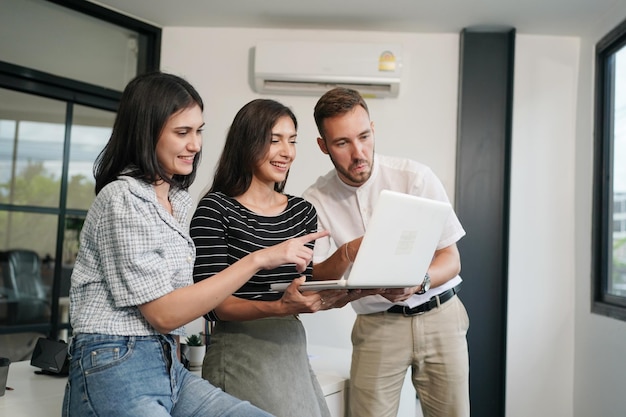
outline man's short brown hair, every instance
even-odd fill
[[[323,127],[323,120],[347,113],[357,106],[363,107],[369,116],[369,111],[366,103],[360,93],[356,90],[343,87],[336,87],[325,93],[318,101],[314,109],[314,117],[320,136],[324,137]]]

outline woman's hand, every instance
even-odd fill
[[[311,233],[304,236],[290,239],[274,246],[253,252],[253,255],[259,257],[260,261],[261,269],[272,269],[282,265],[292,263],[296,265],[296,268],[299,273],[303,273],[311,261],[313,256],[313,251],[304,244],[329,235],[329,231],[321,231],[319,232]]]
[[[322,309],[326,310],[334,308],[341,308],[350,302],[354,301],[367,296],[384,293],[386,289],[380,288],[373,289],[354,289],[338,291],[336,290],[330,290],[320,291],[319,293],[322,299]]]
[[[340,308],[346,305],[349,301],[353,301],[349,298],[350,290],[344,289],[338,290],[326,290],[318,291],[317,293],[320,298],[321,305],[320,310],[328,310],[334,308]]]
[[[367,289],[333,289],[317,291],[300,291],[300,285],[305,282],[305,278],[301,277],[294,280],[286,290],[281,300],[289,304],[294,301],[299,302],[305,301],[305,309],[298,312],[303,313],[310,313],[322,310],[327,310],[335,308],[341,308],[350,302],[354,301],[366,296],[384,293],[385,289],[381,288]]]
[[[311,313],[332,308],[332,306],[340,300],[344,299],[348,293],[347,289],[334,290],[312,291],[300,291],[301,284],[305,282],[305,277],[300,277],[292,281],[285,291],[280,301],[282,308],[288,314]]]
[[[305,282],[305,277],[300,277],[293,280],[289,286],[286,289],[279,301],[281,304],[281,309],[287,314],[312,313],[316,312],[323,308],[322,299],[318,292],[310,291],[300,292],[300,285]],[[341,290],[345,293],[347,291]]]

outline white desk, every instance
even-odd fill
[[[29,361],[10,363],[7,385],[14,390],[7,390],[4,396],[0,397],[0,415],[10,417],[60,416],[65,386],[67,378],[54,376],[40,375],[33,373],[40,368],[31,366]]]
[[[29,361],[10,363],[7,386],[14,388],[6,391],[4,396],[0,397],[0,416],[15,417],[56,417],[61,415],[61,411],[65,385],[68,378],[45,375],[39,375],[33,372],[39,369],[31,366]],[[345,403],[345,396],[350,363],[349,358],[350,353],[340,349],[313,347],[310,350],[312,366],[317,376],[332,413],[332,417],[344,417],[346,408]]]
[[[348,408],[348,399],[349,379],[351,359],[351,350],[315,345],[313,346],[309,345],[308,351],[311,364],[320,384],[332,417],[343,417],[347,416]]]
[[[348,394],[349,388],[349,380],[351,360],[351,350],[317,345],[309,345],[308,350],[311,364],[316,374],[326,398],[332,417],[346,417],[349,410]],[[412,384],[410,371],[407,371],[401,394],[400,402],[397,417],[416,417],[416,400],[415,391]]]

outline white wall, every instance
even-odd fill
[[[589,292],[591,177],[591,54],[587,49],[590,43],[576,38],[518,35],[516,53],[513,139],[507,369],[507,417],[525,416],[617,416],[616,410],[626,410],[626,403],[619,380],[626,372],[623,359],[625,323],[589,314]],[[457,106],[458,34],[412,34],[400,33],[191,28],[171,28],[163,31],[162,68],[184,76],[196,86],[206,102],[203,164],[191,193],[197,198],[209,182],[228,127],[237,110],[245,103],[258,96],[249,86],[249,51],[260,39],[282,39],[401,42],[405,49],[405,64],[400,95],[397,99],[369,100],[371,114],[376,126],[377,152],[407,156],[429,164],[443,181],[452,199],[454,188]],[[275,96],[279,100],[292,107],[300,122],[298,156],[291,172],[287,191],[298,195],[318,176],[331,168],[331,163],[318,151],[314,140],[317,135],[311,115],[316,97]],[[303,317],[311,342],[349,348],[349,334],[354,314],[349,308]]]
[[[439,174],[449,191],[454,188],[456,117],[456,100],[458,41],[458,35],[437,35],[391,34],[351,32],[263,30],[230,28],[226,29],[194,28],[165,28],[163,32],[162,69],[184,76],[197,88],[205,101],[205,120],[207,124],[204,136],[203,160],[198,179],[190,191],[197,196],[212,177],[213,169],[221,151],[226,132],[236,112],[248,101],[260,97],[250,87],[249,56],[257,41],[264,39],[342,40],[349,41],[400,41],[404,47],[404,67],[400,96],[396,99],[373,99],[368,102],[377,133],[377,151],[384,153],[403,154],[427,163]],[[320,175],[332,168],[328,158],[319,151],[315,140],[317,136],[312,114],[317,97],[285,96],[263,96],[279,100],[293,109],[299,121],[298,156],[290,173],[287,191],[298,195]],[[290,56],[284,59],[298,59]]]
[[[514,105],[512,154],[507,346],[506,417],[549,416],[572,416],[574,337],[574,211],[574,151],[576,96],[579,43],[578,38],[560,38],[541,36],[517,35],[515,49]]]
[[[203,160],[196,183],[191,190],[197,199],[210,180],[224,140],[225,133],[237,110],[250,100],[259,96],[251,90],[249,79],[249,55],[256,42],[263,39],[282,39],[401,42],[404,49],[404,63],[401,91],[397,99],[370,99],[368,103],[376,131],[376,150],[381,153],[407,156],[430,165],[442,180],[452,199],[454,190],[458,67],[458,35],[392,34],[350,32],[188,28],[166,28],[163,33],[162,66],[164,70],[183,75],[197,88],[206,102]],[[298,156],[291,170],[286,192],[298,195],[320,175],[332,168],[328,158],[319,151],[315,140],[317,133],[312,116],[314,104],[319,97],[270,96],[293,108],[299,122]],[[302,316],[311,343],[351,349],[350,332],[355,315],[350,306],[343,309]],[[415,413],[414,391],[405,381],[399,413],[399,417],[413,417]],[[193,332],[201,327],[195,322],[190,327]],[[284,59],[299,59],[287,55]]]
[[[264,39],[285,39],[389,42],[401,42],[404,49],[404,63],[400,96],[396,99],[369,99],[368,103],[376,131],[376,152],[407,156],[430,165],[442,180],[451,198],[454,190],[457,104],[458,64],[458,48],[459,38],[457,34],[394,34],[358,32],[261,30],[252,29],[165,28],[163,32],[162,57],[162,69],[184,76],[197,88],[205,101],[205,122],[203,159],[196,182],[190,190],[197,200],[211,179],[214,167],[222,148],[226,131],[238,109],[250,100],[259,97],[250,87],[250,53],[257,41]],[[319,150],[316,143],[317,132],[312,115],[317,97],[283,96],[263,96],[277,99],[293,109],[299,121],[298,155],[290,173],[286,192],[298,195],[319,176],[332,168],[330,161]],[[321,313],[316,316],[303,316],[311,343],[350,348],[349,334],[355,313],[349,308]],[[199,327],[192,325],[191,331]],[[298,59],[290,56],[284,59]]]

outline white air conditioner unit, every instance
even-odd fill
[[[359,43],[288,41],[264,41],[257,44],[254,56],[254,88],[258,93],[271,94],[311,95],[320,96],[328,90],[337,86],[349,87],[357,90],[366,98],[397,97],[399,92],[402,63],[402,50],[400,45],[385,43]]]

